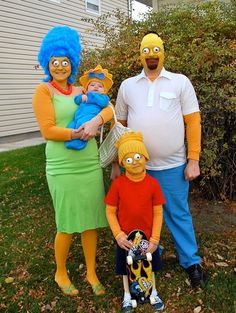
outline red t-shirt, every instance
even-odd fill
[[[105,198],[105,203],[108,205],[114,206],[118,208],[117,216],[118,220],[121,230],[128,234],[135,229],[141,229],[146,235],[149,240],[152,231],[153,217],[153,205],[161,205],[165,203],[165,200],[161,190],[160,185],[157,180],[150,176],[151,175],[146,174],[145,178],[141,182],[136,182],[132,181],[123,175],[114,180]]]

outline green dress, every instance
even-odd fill
[[[63,141],[47,141],[46,148],[46,171],[48,184],[55,210],[55,215],[57,230],[58,232],[73,233],[107,226],[107,223],[105,214],[104,193],[103,175],[100,167],[96,139],[88,140],[87,146],[81,150],[75,150],[67,149]],[[61,127],[66,127],[73,118],[77,106],[74,102],[74,96],[63,96],[55,94],[53,99],[55,114],[55,125]]]

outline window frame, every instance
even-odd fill
[[[96,11],[90,8],[88,8],[88,3],[90,2],[92,4],[90,1],[91,0],[85,0],[85,6],[86,12],[88,12],[92,14],[99,15],[101,15],[101,1],[99,0],[97,0],[98,4],[98,11]]]

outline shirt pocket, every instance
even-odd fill
[[[177,104],[177,97],[175,93],[169,92],[161,92],[160,95],[160,109],[167,112],[173,111],[176,108]]]

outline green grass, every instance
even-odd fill
[[[0,311],[12,313],[25,312],[33,313],[44,312],[68,313],[85,312],[119,312],[120,303],[122,295],[122,279],[114,274],[114,241],[108,228],[100,231],[97,259],[99,276],[107,290],[107,294],[103,297],[98,298],[92,295],[91,290],[85,280],[85,266],[79,269],[79,265],[84,264],[84,260],[79,235],[74,238],[68,261],[71,280],[79,287],[79,298],[69,298],[62,296],[53,280],[55,268],[53,246],[55,233],[54,212],[45,177],[45,166],[44,145],[32,147],[8,152],[0,153],[0,166],[1,178],[0,183],[1,227],[0,289],[1,296]],[[165,313],[188,313],[193,312],[194,308],[200,305],[202,313],[230,313],[234,312],[233,302],[235,298],[234,291],[236,287],[233,264],[234,256],[234,233],[231,225],[218,232],[217,223],[213,218],[208,219],[211,226],[215,224],[215,231],[208,231],[206,227],[201,227],[201,221],[198,214],[194,214],[197,224],[197,234],[200,250],[200,254],[204,256],[204,263],[210,277],[208,285],[203,290],[193,291],[186,282],[187,275],[181,270],[175,257],[173,244],[170,235],[164,226],[161,244],[165,245],[165,252],[163,256],[163,268],[157,276],[157,287],[166,305]],[[137,308],[136,312],[152,312],[149,304]],[[105,186],[109,186],[109,168],[105,173]],[[14,282],[8,283],[4,280],[12,276]],[[226,266],[222,266],[218,262],[225,262]],[[232,214],[229,209],[228,214]]]

